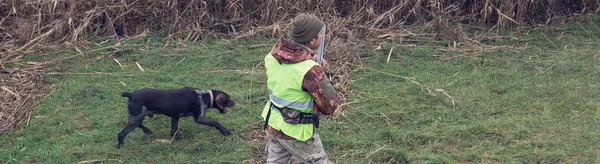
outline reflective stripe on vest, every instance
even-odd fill
[[[314,101],[304,102],[295,102],[283,99],[284,98],[280,98],[274,95],[272,90],[269,89],[268,91],[270,96],[271,101],[278,105],[282,107],[301,108],[313,108],[314,104]]]

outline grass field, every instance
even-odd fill
[[[489,44],[508,45],[519,48],[496,52],[467,52],[461,53],[444,51],[446,44],[434,42],[418,43],[416,47],[406,46],[398,41],[381,42],[382,50],[361,49],[359,53],[369,69],[355,67],[352,73],[352,89],[347,95],[350,104],[345,107],[344,114],[336,119],[323,117],[320,132],[325,148],[333,162],[340,163],[599,163],[600,146],[598,142],[600,110],[598,74],[600,67],[595,63],[600,62],[600,29],[588,22],[571,22],[561,25],[522,31],[523,40],[505,40]],[[143,39],[130,39],[123,42],[126,48],[117,58],[122,67],[111,58],[93,61],[105,51],[99,51],[63,60],[52,72],[61,72],[46,75],[46,79],[55,85],[52,93],[37,106],[29,126],[9,134],[0,136],[0,162],[5,163],[68,163],[100,161],[106,163],[239,163],[262,160],[264,143],[260,113],[266,100],[264,66],[259,65],[275,40],[251,40],[225,41],[221,39],[208,39],[178,47],[170,46],[163,49],[165,42],[160,36]],[[184,86],[227,91],[238,104],[228,114],[222,115],[215,110],[209,110],[208,117],[217,120],[235,134],[223,137],[216,129],[195,124],[192,118],[185,118],[180,121],[181,138],[170,142],[169,132],[170,118],[163,116],[148,118],[143,122],[155,133],[148,135],[137,129],[128,135],[122,148],[116,149],[116,135],[125,126],[127,118],[126,98],[119,96],[123,92],[145,87],[160,88],[179,88]],[[52,60],[79,54],[73,50],[56,50],[29,56],[22,62]],[[455,100],[454,107],[449,97],[437,92],[433,96],[405,78],[411,79],[434,89],[443,89]],[[114,45],[114,40],[94,39],[88,50]],[[386,65],[388,52],[393,46],[394,54]],[[250,49],[249,45],[265,45]],[[136,62],[146,70],[141,71]]]

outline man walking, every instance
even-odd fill
[[[292,156],[300,163],[330,163],[317,131],[319,124],[319,114],[331,115],[338,108],[338,98],[335,90],[323,71],[327,61],[323,60],[323,67],[313,60],[316,58],[315,50],[320,48],[320,43],[324,36],[322,29],[324,25],[320,19],[311,14],[300,14],[292,20],[291,29],[291,40],[281,38],[264,59],[266,71],[269,99],[261,115],[265,120],[265,125],[267,136],[266,146],[267,156],[267,163],[289,163]]]

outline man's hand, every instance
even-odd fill
[[[322,64],[321,65],[323,68],[324,70],[327,64],[327,61],[323,58],[322,60]],[[316,63],[317,59],[317,56],[313,56],[312,58]]]

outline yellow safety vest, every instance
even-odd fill
[[[311,138],[313,134],[313,124],[290,124],[285,122],[279,110],[275,108],[271,108],[271,102],[275,106],[279,108],[285,107],[299,111],[303,113],[312,113],[314,104],[314,100],[310,94],[302,90],[302,83],[305,75],[313,66],[318,65],[314,60],[308,60],[291,64],[280,64],[270,53],[265,57],[264,61],[266,69],[268,93],[269,93],[270,100],[265,106],[262,113],[263,120],[266,120],[267,114],[271,109],[271,113],[268,121],[268,125],[275,129],[280,131],[289,136],[301,141],[305,141]]]

